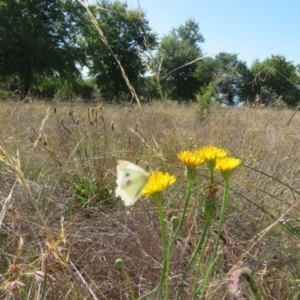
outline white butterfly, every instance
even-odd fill
[[[130,162],[123,160],[119,160],[117,168],[117,181],[116,179],[117,187],[115,193],[116,196],[120,196],[124,202],[126,206],[132,205],[137,201],[141,194],[143,189],[149,180],[150,174],[140,167]]]

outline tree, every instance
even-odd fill
[[[220,98],[222,102],[232,105],[239,101],[245,101],[245,95],[253,97],[254,93],[251,90],[250,82],[252,81],[252,75],[247,66],[245,62],[238,60],[238,55],[222,52],[217,55],[215,59],[217,63],[218,67],[218,71],[217,71],[220,75],[220,81],[217,86],[217,89],[220,94]]]
[[[194,76],[194,73],[197,67],[197,63],[202,54],[199,44],[204,42],[204,37],[199,31],[199,26],[195,21],[190,19],[176,29],[173,29],[170,34],[163,37],[159,46],[155,59],[157,67],[160,72],[161,83],[165,92],[172,98],[180,100],[187,100],[194,98],[194,94],[198,88],[198,84],[197,80]]]
[[[127,4],[116,1],[111,3],[105,0],[101,0],[101,2],[97,5],[101,8],[95,7],[90,8],[106,38],[108,45],[102,41],[94,24],[90,23],[84,35],[84,41],[87,45],[87,52],[89,64],[90,75],[94,76],[96,81],[105,95],[118,99],[122,93],[129,94],[129,89],[123,77],[119,66],[113,54],[118,58],[130,82],[137,91],[141,77],[146,71],[146,66],[143,57],[144,52],[146,48],[144,41],[145,37],[149,40],[149,48],[153,49],[156,44],[156,36],[151,30],[145,17],[145,13],[137,10],[129,10]]]
[[[56,0],[52,1],[44,0],[1,0],[0,7],[0,76],[12,76],[17,75],[20,80],[20,87],[24,89],[25,93],[34,85],[36,77],[41,75],[65,78],[72,78],[80,76],[78,68],[78,64],[84,64],[84,49],[78,46],[77,39],[80,29],[77,25],[80,21],[84,10],[77,1],[67,0]]]
[[[218,63],[214,58],[208,57],[202,60],[197,64],[197,68],[195,69],[194,76],[197,80],[199,84],[200,89],[201,88],[208,85],[209,83],[213,81],[216,76],[218,72]]]
[[[269,98],[269,95],[275,94],[278,98],[280,97],[286,104],[294,106],[298,104],[300,99],[300,90],[297,86],[300,82],[300,80],[297,67],[293,65],[293,62],[287,61],[285,57],[280,55],[272,55],[271,58],[266,58],[263,62],[259,62],[259,60],[255,60],[251,68],[252,73],[255,74],[255,79],[253,82],[253,87],[256,93],[268,95],[269,102],[270,101],[274,101],[274,96]],[[265,101],[265,99],[261,99],[261,101]]]
[[[199,63],[195,72],[195,76],[198,80],[200,85],[200,95],[204,93],[207,94],[206,87],[209,89],[210,93],[214,91],[213,99],[229,105],[234,105],[239,101],[244,101],[250,97],[254,97],[254,93],[251,89],[251,81],[253,80],[253,76],[251,72],[247,67],[245,62],[238,60],[237,54],[233,54],[221,52],[214,58],[207,58]],[[212,90],[212,82],[215,88]]]

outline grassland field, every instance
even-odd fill
[[[220,243],[221,258],[209,283],[205,299],[230,299],[228,288],[233,269],[247,260],[252,261],[247,266],[254,275],[263,299],[300,299],[299,281],[300,213],[300,112],[290,109],[212,108],[203,119],[199,118],[196,105],[180,105],[170,102],[165,103],[157,102],[142,106],[80,105],[52,104],[41,102],[27,104],[7,101],[0,104],[0,153],[5,157],[0,163],[0,299],[131,299],[126,280],[115,266],[115,259],[123,258],[137,298],[153,288],[159,279],[163,254],[156,205],[151,199],[142,198],[133,207],[125,208],[122,201],[114,196],[117,159],[126,159],[148,170],[161,170],[177,176],[176,183],[164,192],[164,205],[167,228],[172,217],[180,214],[186,191],[186,180],[183,168],[176,155],[182,150],[195,150],[207,145],[213,145],[228,150],[230,155],[242,159],[242,165],[231,174],[229,202],[226,212]],[[186,261],[193,250],[203,227],[204,220],[201,203],[206,194],[209,177],[208,169],[201,165],[197,170],[197,175],[185,221],[171,258],[170,288],[170,299],[174,299]],[[199,266],[200,275],[204,276],[212,254],[218,218],[212,225],[212,235],[205,250],[204,263]],[[247,280],[240,279],[238,299],[253,299]],[[192,270],[186,281],[181,299],[190,299],[194,282]],[[218,186],[217,198],[221,204],[223,181],[219,174],[216,179]]]

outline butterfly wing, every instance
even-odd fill
[[[150,174],[140,167],[128,161],[120,160],[117,167],[117,187],[115,191],[116,196],[120,196],[123,201],[124,201],[126,206],[133,205],[137,201],[140,196],[143,189],[149,179]]]

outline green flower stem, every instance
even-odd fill
[[[214,182],[214,170],[210,170],[210,181],[212,185]]]
[[[211,220],[209,220],[207,227],[207,236],[200,255],[199,258],[197,265],[196,273],[195,278],[195,285],[193,294],[193,298],[191,299],[195,299],[195,298],[197,294],[198,281],[200,268],[200,265],[202,262],[206,247],[209,241],[210,236]]]
[[[124,261],[120,258],[116,260],[115,264],[117,268],[121,270],[122,273],[126,280],[128,286],[130,290],[131,298],[133,300],[135,300],[136,299],[134,293],[131,281],[124,267],[125,265],[124,266]]]
[[[139,300],[148,299],[148,297],[158,291],[161,285],[161,279],[159,283],[159,284],[152,290],[147,293],[138,299]]]
[[[162,238],[163,254],[164,258],[163,259],[163,264],[161,276],[160,280],[157,286],[151,291],[139,298],[139,300],[147,299],[149,296],[158,291],[159,293],[157,299],[160,299],[161,289],[166,279],[166,283],[165,297],[167,297],[168,293],[168,277],[166,278],[166,270],[169,268],[168,253],[166,238],[165,231],[164,214],[162,202],[162,193],[158,193],[153,195],[152,196],[155,201],[156,201],[158,209],[160,224],[161,234]]]
[[[167,251],[166,264],[166,278],[165,293],[165,300],[169,300],[167,298],[168,294],[168,290],[169,286],[168,281],[170,270],[170,262],[171,252],[173,245],[172,247],[170,240]],[[175,220],[171,221],[171,228],[170,237],[174,236],[173,235],[174,230],[174,226],[176,222]]]
[[[187,169],[188,183],[188,185],[186,197],[184,204],[183,210],[181,215],[179,223],[176,230],[174,234],[175,235],[171,234],[171,240],[169,244],[167,256],[167,267],[166,274],[167,278],[169,278],[170,266],[170,262],[171,252],[173,248],[175,242],[178,236],[179,232],[182,227],[186,213],[186,212],[191,195],[192,188],[194,179],[194,176],[190,173],[195,173],[195,169],[193,167],[193,170],[189,169]],[[165,299],[167,299],[166,297],[167,293],[165,293]],[[173,230],[173,226],[172,224],[172,228]],[[167,285],[166,288],[167,290]]]
[[[184,204],[183,210],[181,215],[179,223],[175,232],[172,238],[169,246],[169,250],[171,251],[178,236],[179,232],[182,227],[186,213],[192,190],[193,182],[193,178],[188,178],[188,185],[186,197]]]
[[[164,258],[162,273],[161,278],[159,285],[160,286],[162,286],[165,282],[165,299],[169,298],[168,297],[168,290],[169,284],[168,282],[169,278],[167,272],[168,271],[170,262],[168,258],[168,251],[165,232],[164,214],[162,200],[162,193],[160,193],[156,200],[156,201],[158,208],[160,223],[162,239],[163,252]],[[160,298],[161,289],[159,291],[159,296]]]
[[[254,278],[254,277],[249,269],[243,269],[240,276],[245,278],[248,282],[255,300],[261,300],[262,298],[262,297],[259,290],[258,286]]]
[[[223,177],[225,181],[223,199],[220,218],[217,235],[215,246],[211,262],[201,285],[201,294],[200,299],[202,299],[206,284],[212,272],[214,266],[217,260],[217,254],[219,245],[220,237],[221,232],[225,216],[225,212],[228,200],[229,194],[229,171],[224,174],[222,172]]]
[[[175,243],[176,240],[184,222],[185,217],[187,209],[191,195],[193,183],[196,175],[196,172],[195,167],[187,167],[186,172],[186,173],[188,180],[188,184],[186,196],[182,213],[180,219],[179,223],[175,232],[174,235],[171,235],[171,239],[169,243],[168,251],[167,256],[167,264],[166,277],[169,278],[170,266],[170,262],[171,252]],[[165,299],[167,300],[167,295],[168,283],[166,286]]]
[[[220,218],[217,235],[217,238],[214,251],[213,257],[215,258],[218,250],[219,242],[222,228],[225,216],[225,213],[229,196],[229,178],[225,178],[224,192]]]
[[[208,169],[210,170],[210,184],[213,184],[214,182],[214,169],[216,165],[216,159],[212,159],[214,160],[210,160],[206,161]]]
[[[123,267],[121,270],[123,275],[126,279],[127,284],[130,290],[131,298],[133,300],[135,300],[136,299],[134,293],[131,281],[125,269]]]
[[[205,276],[205,278],[199,287],[196,291],[195,293],[194,291],[194,296],[197,296],[200,291],[201,291],[201,295],[200,295],[199,299],[204,299],[202,298],[205,290],[206,283],[207,281]],[[213,260],[212,261],[209,267],[208,272],[211,272],[213,268],[214,264],[215,265],[219,258],[219,256],[215,256],[217,257]],[[193,299],[192,300],[196,299],[193,296]],[[209,277],[210,276],[206,277],[209,278]],[[205,280],[205,283],[204,281]]]
[[[205,223],[201,236],[195,249],[184,271],[176,298],[176,300],[178,300],[179,299],[183,288],[184,282],[185,279],[190,268],[196,257],[196,256],[204,241],[205,240],[205,244],[203,248],[202,249],[198,264],[197,265],[198,270],[200,265],[202,261],[204,253],[205,247],[207,244],[209,240],[210,234],[211,221],[211,217],[207,215]],[[197,271],[196,279],[197,281],[198,276],[198,272]],[[205,239],[206,234],[207,235],[206,240]]]

